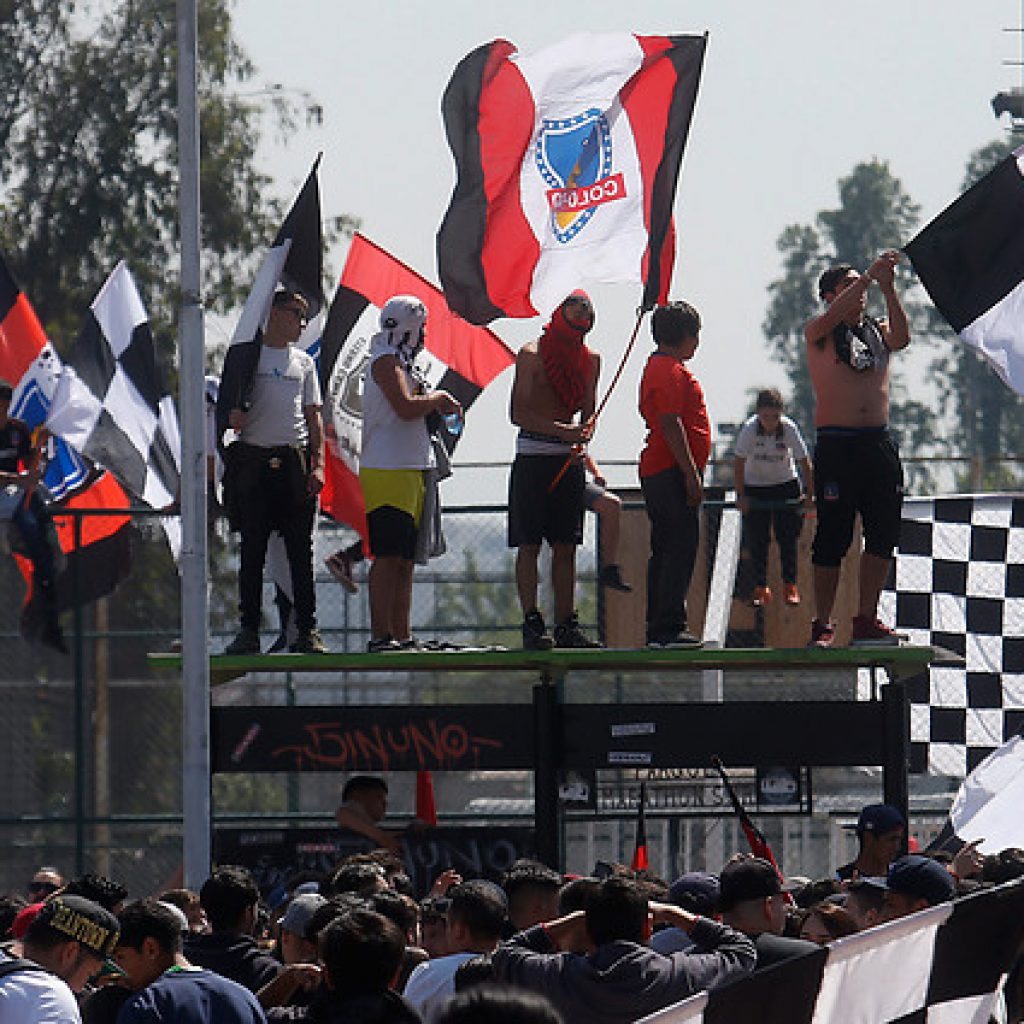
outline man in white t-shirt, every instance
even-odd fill
[[[116,944],[118,933],[117,919],[102,907],[82,897],[61,895],[54,897],[43,906],[30,925],[22,943],[23,958],[16,959],[0,953],[0,1024],[80,1024],[81,1018],[75,996],[100,969]]]
[[[507,915],[507,901],[504,893],[495,883],[477,879],[458,884],[449,890],[448,897],[451,901],[447,917],[447,940],[450,954],[428,960],[414,969],[405,987],[404,996],[419,1012],[426,1024],[432,1024],[442,1005],[455,991],[455,975],[460,966],[477,956],[492,953],[500,941]]]
[[[306,322],[308,305],[301,293],[285,289],[275,294],[261,343],[234,345],[227,353],[218,401],[218,429],[222,411],[227,409],[227,425],[235,430],[239,438],[225,450],[224,500],[231,525],[241,533],[239,582],[241,630],[224,653],[251,654],[260,653],[259,635],[264,566],[270,534],[277,529],[283,538],[291,573],[297,636],[289,650],[299,653],[326,653],[317,627],[312,562],[312,537],[317,497],[324,484],[321,394],[314,360],[295,345]]]

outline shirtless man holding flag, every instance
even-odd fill
[[[828,268],[819,279],[819,295],[828,308],[805,325],[807,361],[816,401],[815,421],[817,440],[814,455],[815,500],[818,516],[812,554],[816,616],[812,624],[810,646],[829,647],[834,643],[835,627],[831,617],[839,582],[841,561],[852,541],[855,517],[860,514],[865,544],[860,560],[858,610],[852,624],[852,645],[891,645],[903,638],[877,618],[877,606],[899,538],[904,477],[897,447],[889,429],[889,356],[909,344],[909,325],[893,282],[899,254],[890,250],[879,255],[863,275],[846,263]],[[874,283],[880,288],[886,307],[886,318],[878,321],[866,313],[866,294]]]
[[[511,421],[520,429],[509,484],[508,545],[517,549],[516,568],[517,590],[524,617],[522,629],[524,649],[600,647],[580,629],[574,606],[576,549],[583,537],[585,470],[580,447],[590,440],[601,357],[589,349],[583,340],[594,324],[594,309],[586,292],[576,290],[556,309],[538,341],[526,344],[517,355],[511,399]],[[553,639],[538,608],[538,560],[543,541],[551,546],[555,625]]]

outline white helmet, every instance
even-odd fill
[[[380,327],[389,347],[397,352],[403,363],[410,367],[423,343],[423,331],[427,316],[426,307],[419,298],[409,295],[397,295],[389,299],[381,309],[380,318]]]

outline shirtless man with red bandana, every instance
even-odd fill
[[[517,355],[511,402],[511,420],[519,429],[516,456],[510,475],[508,545],[517,549],[516,566],[517,591],[523,612],[523,647],[528,649],[600,647],[582,632],[574,609],[575,555],[583,535],[585,473],[583,459],[573,457],[574,447],[586,444],[591,434],[601,357],[586,346],[584,338],[594,325],[594,309],[587,294],[576,290],[556,309],[538,341],[526,344]],[[555,625],[554,636],[549,635],[537,605],[539,553],[545,540],[551,545]]]

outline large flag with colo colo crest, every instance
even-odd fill
[[[427,310],[424,350],[417,357],[416,368],[427,388],[448,390],[468,410],[482,390],[514,360],[513,354],[496,334],[485,328],[472,326],[450,312],[443,295],[434,285],[362,235],[355,234],[325,327],[320,358],[320,371],[327,412],[325,416],[327,440],[326,483],[320,506],[336,519],[365,534],[365,511],[357,474],[361,439],[363,379],[367,365],[370,339],[379,329],[380,308],[395,294],[411,294],[422,300]],[[442,439],[451,452],[460,435],[446,428]]]
[[[584,280],[640,282],[643,286],[642,306],[647,309],[667,296],[675,252],[672,212],[681,160],[693,112],[706,45],[705,36],[645,36],[619,33],[577,35],[532,55],[519,55],[511,43],[500,39],[477,48],[457,65],[442,100],[445,127],[457,168],[457,184],[437,238],[440,279],[450,307],[471,322],[483,325],[501,316],[526,317],[547,313]]]

